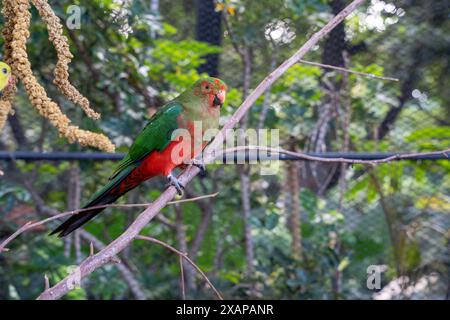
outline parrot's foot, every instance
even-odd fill
[[[172,186],[176,188],[178,194],[181,196],[183,195],[183,192],[185,188],[171,172],[167,177],[169,183],[167,184],[170,186]]]
[[[203,161],[204,160],[193,159],[192,160],[191,164],[196,167],[200,169],[200,174],[201,176],[205,176],[206,174],[206,167]]]

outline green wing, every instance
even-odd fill
[[[178,129],[178,124],[177,117],[183,112],[183,108],[182,104],[176,101],[172,101],[165,105],[156,113],[152,117],[138,136],[133,144],[130,148],[128,154],[119,163],[110,179],[114,178],[122,171],[131,165],[134,165],[141,161],[146,155],[155,150],[160,151],[164,150],[171,141],[171,137],[174,130]]]

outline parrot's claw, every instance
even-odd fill
[[[171,174],[170,173],[167,177],[169,184],[168,182],[168,186],[172,186],[176,188],[177,192],[180,196],[182,196],[185,188],[179,181],[176,177]]]
[[[193,159],[191,163],[194,166],[200,169],[200,174],[203,176],[207,175],[206,174],[206,167],[203,161],[201,160]]]

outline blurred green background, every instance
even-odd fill
[[[450,161],[398,161],[373,168],[309,162],[283,162],[277,175],[261,176],[258,165],[209,165],[207,176],[190,182],[186,192],[187,197],[219,192],[216,198],[164,208],[163,219],[154,220],[141,232],[168,243],[190,255],[227,299],[448,299],[450,294]],[[68,18],[67,8],[74,4],[81,8],[80,29],[65,29],[74,56],[69,77],[102,116],[100,121],[89,120],[78,107],[64,99],[52,83],[56,57],[45,27],[34,8],[28,52],[35,75],[74,123],[85,129],[104,132],[124,152],[152,113],[205,73],[217,75],[231,87],[223,113],[223,123],[241,103],[246,94],[348,3],[343,0],[228,0],[142,1],[112,0],[68,1],[48,1],[64,23]],[[382,81],[349,74],[345,75],[305,64],[292,66],[252,108],[244,124],[251,128],[279,128],[282,147],[295,151],[422,152],[449,149],[450,141],[449,75],[450,31],[449,0],[424,1],[402,0],[396,2],[371,0],[358,9],[305,56],[307,60],[349,68],[358,71],[399,78],[399,82]],[[0,299],[34,299],[44,290],[44,273],[53,285],[89,255],[89,245],[93,240],[97,250],[119,235],[141,210],[111,208],[84,228],[63,240],[47,235],[57,222],[23,234],[8,246],[11,251],[0,253]],[[27,221],[42,219],[55,212],[78,208],[106,181],[116,163],[105,161],[15,162],[0,162],[5,175],[0,178],[0,239],[4,239]],[[137,240],[121,254],[122,264],[107,264],[84,281],[81,288],[70,292],[65,299],[176,299],[181,298],[179,257],[154,244]],[[46,120],[37,115],[20,86],[14,105],[16,112],[0,134],[0,150],[57,151],[95,151],[68,144]],[[164,187],[163,179],[147,182],[121,199],[119,203],[143,203],[156,198]],[[186,296],[197,299],[215,298],[212,291],[189,265],[185,265]],[[381,270],[381,287],[375,290],[367,288],[367,268],[373,264]]]

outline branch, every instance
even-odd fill
[[[38,226],[43,225],[51,221],[63,218],[64,217],[77,214],[81,212],[88,211],[94,209],[112,207],[126,208],[135,207],[147,207],[151,205],[151,203],[141,203],[139,204],[110,204],[97,206],[69,211],[53,215],[54,216],[35,222],[29,221],[6,239],[0,243],[0,253],[3,251],[9,251],[6,247],[10,242],[16,238],[21,234],[29,230]],[[207,198],[215,197],[218,193],[200,196],[193,198],[171,201],[166,204],[170,205],[173,204],[177,204],[187,202],[191,202]]]
[[[132,271],[127,266],[126,259],[122,258],[123,263],[115,264],[115,265],[121,274],[123,278],[128,285],[132,293],[136,299],[141,300],[145,300],[146,296],[144,292]],[[84,230],[79,230],[79,234],[85,241],[89,243],[90,249],[90,255],[94,255],[94,246],[97,250],[101,250],[105,248],[104,244],[94,236],[88,232]]]
[[[336,70],[342,73],[349,73],[367,77],[381,80],[398,82],[400,80],[397,78],[380,76],[373,74],[356,71],[336,66],[314,62],[309,61],[300,59],[299,62],[305,64]]]
[[[239,46],[238,43],[235,38],[227,17],[227,13],[225,11],[222,16],[222,18],[224,22],[225,28],[231,41],[231,43],[233,47],[236,52],[240,57],[243,62],[244,60],[244,54],[242,50]]]
[[[282,148],[274,148],[262,146],[240,146],[238,147],[228,148],[221,152],[224,154],[245,151],[255,150],[260,151],[265,151],[273,153],[290,155],[305,160],[322,162],[337,163],[362,164],[366,164],[374,166],[378,164],[383,163],[391,162],[397,160],[406,160],[420,156],[443,155],[448,158],[450,154],[450,149],[443,150],[439,151],[427,152],[419,152],[413,153],[397,154],[387,157],[383,159],[371,160],[362,160],[342,158],[329,158],[313,156],[309,155],[305,153],[297,152],[290,151]]]
[[[136,299],[141,300],[145,300],[146,296],[139,283],[130,269],[127,267],[125,259],[122,259],[124,263],[115,265],[122,275],[123,278],[128,285],[132,293]],[[18,176],[19,176],[22,183],[28,191],[34,201],[36,208],[39,213],[48,215],[53,216],[58,214],[58,211],[45,205],[43,200],[33,187],[29,181],[25,179],[21,173],[16,170],[18,169],[13,169]],[[94,251],[94,245],[97,250],[102,250],[105,246],[103,243],[90,233],[84,230],[79,230],[80,236],[86,240],[90,245],[90,252],[92,256]],[[3,251],[8,251],[5,247]]]
[[[258,98],[271,85],[288,69],[295,64],[321,39],[340,23],[364,1],[362,0],[355,0],[337,15],[319,31],[312,36],[296,53],[265,78],[247,98],[225,125],[205,151],[205,163],[211,163],[214,158],[213,153],[223,142],[225,137],[224,134],[236,125],[243,117]],[[87,276],[95,270],[108,262],[110,258],[116,255],[126,247],[138,236],[140,231],[159,213],[176,194],[176,189],[171,186],[164,191],[150,206],[139,215],[136,219],[120,236],[110,243],[107,247],[96,254],[88,258],[80,264],[78,270],[82,279]],[[37,299],[57,299],[61,297],[71,290],[71,280],[72,274],[66,277],[52,287],[41,294]],[[191,166],[183,172],[179,178],[179,182],[186,186],[201,170],[195,166]]]
[[[187,254],[180,251],[167,244],[164,242],[154,238],[145,236],[139,236],[139,235],[135,237],[136,239],[149,241],[153,243],[155,243],[175,253],[186,260],[189,263],[198,271],[212,289],[218,298],[218,299],[223,300],[223,298],[219,291],[217,290],[211,282],[203,271],[187,256]],[[180,263],[181,267],[182,269],[182,263],[181,265]]]

